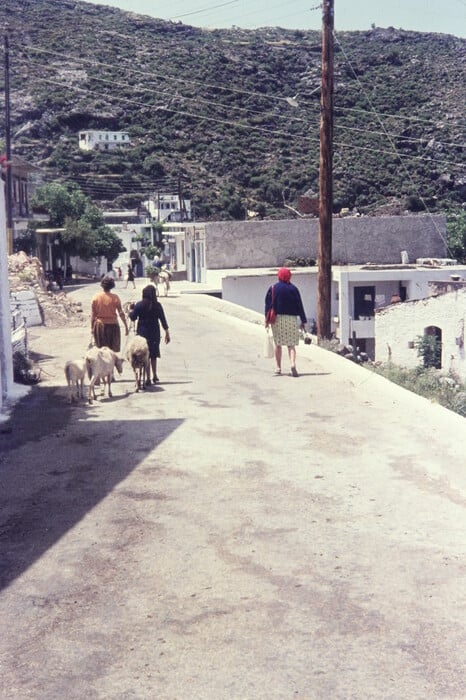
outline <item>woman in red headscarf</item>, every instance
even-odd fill
[[[275,345],[276,375],[281,375],[282,346],[287,346],[290,363],[291,376],[298,377],[296,366],[296,347],[299,342],[299,327],[304,331],[307,320],[299,290],[291,281],[291,271],[285,267],[278,269],[278,281],[268,289],[265,300],[266,328],[270,323],[268,313],[272,308],[275,312],[276,318],[272,325],[273,338]],[[301,323],[298,327],[297,320],[300,316]]]

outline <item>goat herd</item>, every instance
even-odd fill
[[[114,379],[115,369],[121,375],[125,359],[129,362],[134,372],[136,393],[150,383],[150,359],[148,345],[146,339],[138,335],[132,335],[128,341],[125,352],[126,358],[122,357],[108,347],[91,347],[83,358],[72,360],[68,360],[65,364],[64,371],[68,387],[70,403],[83,397],[84,380],[87,374],[89,380],[88,395],[89,404],[96,399],[95,386],[101,384],[101,395],[105,396],[105,386],[107,386],[107,395],[112,398],[111,384]]]

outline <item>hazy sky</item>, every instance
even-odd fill
[[[237,26],[247,28],[270,26],[320,30],[322,22],[322,14],[318,0],[106,0],[93,3],[118,7],[122,9],[163,19],[179,20],[186,24],[211,28]],[[380,27],[392,27],[423,32],[441,32],[465,37],[466,33],[466,0],[334,0],[336,30],[367,30],[373,24]]]

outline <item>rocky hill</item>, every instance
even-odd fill
[[[42,167],[47,180],[72,180],[107,208],[132,205],[157,190],[176,191],[180,182],[184,196],[192,198],[197,218],[244,218],[248,209],[267,217],[288,217],[300,194],[318,192],[319,131],[320,33],[273,28],[250,31],[236,28],[210,31],[72,0],[4,0],[0,10],[0,21],[7,26],[10,46],[11,121],[14,153]],[[394,211],[440,210],[466,202],[466,174],[464,168],[464,111],[466,91],[466,41],[452,36],[375,28],[365,32],[336,33],[335,66],[334,198],[336,212],[345,207],[370,214]],[[132,147],[117,153],[82,152],[78,147],[78,131],[86,129],[128,130]],[[0,139],[5,135],[3,110],[0,120]],[[295,107],[286,100],[295,96]]]

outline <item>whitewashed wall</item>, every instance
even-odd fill
[[[5,211],[5,194],[2,180],[2,185],[0,188],[0,413],[4,410],[6,402],[12,390],[14,382],[13,377],[12,346],[11,339],[11,318],[8,275],[7,239]]]
[[[447,374],[451,369],[466,382],[466,359],[465,336],[466,312],[466,289],[462,288],[442,295],[393,305],[377,311],[375,317],[376,361],[389,362],[401,367],[414,368],[422,364],[422,359],[418,356],[416,348],[410,347],[410,343],[415,342],[419,336],[423,336],[426,327],[436,326],[442,330],[442,370]]]

